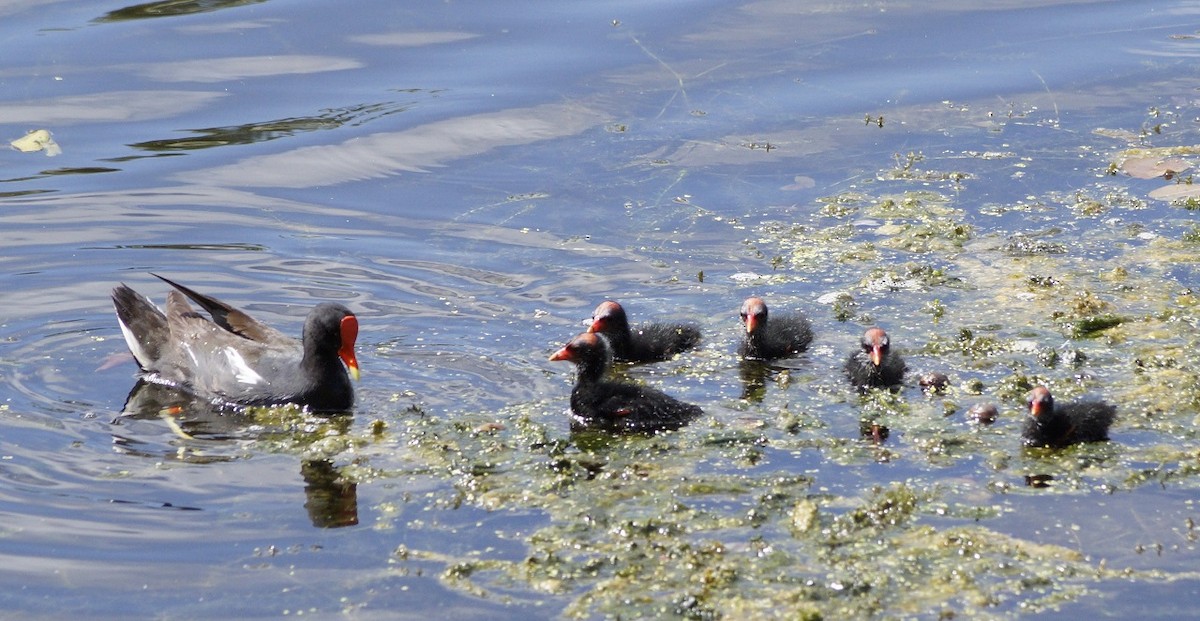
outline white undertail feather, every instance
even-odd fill
[[[126,343],[130,351],[139,365],[144,369],[150,369],[153,362],[143,348],[140,342],[124,322],[123,322],[118,313],[118,323]]]

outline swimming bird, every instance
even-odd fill
[[[813,332],[809,320],[799,313],[776,315],[768,319],[768,309],[764,300],[758,297],[751,297],[745,300],[739,312],[740,318],[745,327],[744,338],[739,347],[739,354],[745,358],[764,359],[775,359],[793,356],[807,349],[813,338]]]
[[[1108,432],[1116,416],[1116,407],[1103,401],[1094,400],[1056,404],[1049,390],[1044,386],[1038,385],[1028,395],[1029,416],[1026,420],[1022,433],[1024,445],[1032,447],[1063,447],[1071,444],[1104,441],[1109,439]]]
[[[861,389],[872,387],[894,386],[902,383],[906,368],[906,364],[900,355],[890,351],[890,337],[881,327],[871,327],[865,331],[861,339],[861,348],[850,356],[845,365],[845,370],[851,383]]]
[[[162,277],[155,275],[175,289],[168,293],[165,313],[144,296],[123,284],[113,289],[112,296],[122,335],[146,379],[179,387],[219,403],[244,406],[295,403],[319,411],[347,411],[355,399],[350,377],[360,376],[354,347],[358,332],[357,317],[342,304],[324,302],[311,309],[306,319],[300,341],[258,321],[233,306]],[[188,299],[202,307],[209,317],[202,316],[189,305]]]
[[[628,432],[646,432],[675,429],[683,426],[703,413],[700,407],[679,401],[655,389],[637,384],[604,379],[612,361],[612,351],[605,338],[594,333],[584,333],[577,336],[549,357],[550,361],[571,361],[577,366],[577,380],[570,397],[570,407],[574,421],[573,427],[603,429]]]
[[[684,351],[694,348],[700,343],[701,333],[695,326],[676,323],[643,323],[632,329],[623,306],[615,301],[609,300],[601,303],[594,311],[589,332],[603,334],[611,345],[614,361],[640,363],[662,361]]]

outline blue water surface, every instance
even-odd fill
[[[1062,195],[1121,191],[1140,198],[1161,183],[1107,175],[1110,156],[1126,146],[1195,144],[1198,110],[1195,75],[1200,9],[1190,2],[826,3],[782,2],[229,2],[84,3],[32,1],[0,3],[0,137],[12,141],[37,128],[51,131],[62,154],[0,152],[0,369],[0,580],[8,616],[27,618],[557,618],[590,586],[557,592],[517,581],[480,594],[444,577],[457,560],[483,558],[519,563],[528,553],[529,537],[553,519],[535,506],[446,503],[462,482],[456,473],[413,467],[402,430],[416,413],[440,421],[506,419],[516,405],[539,413],[565,442],[571,369],[545,361],[607,296],[628,301],[631,312],[696,321],[708,335],[702,357],[629,373],[703,405],[718,424],[735,426],[795,406],[817,414],[831,438],[858,439],[855,401],[839,391],[837,367],[863,327],[838,320],[817,298],[847,289],[907,346],[920,366],[947,364],[917,352],[935,326],[913,310],[946,292],[899,294],[859,290],[853,267],[811,274],[779,264],[788,247],[767,225],[823,224],[821,198],[849,192],[935,191],[948,195],[979,238],[1046,233],[1097,260],[1119,256],[1111,247],[1086,247],[1104,220],[1076,220],[1067,209],[1028,209]],[[298,332],[307,309],[322,299],[344,302],[360,316],[358,405],[349,421],[308,421],[299,433],[281,432],[268,422],[216,413],[181,428],[155,416],[121,416],[135,372],[112,314],[109,291],[121,281],[161,302],[167,290],[151,271],[220,297],[287,331]],[[1040,613],[1049,618],[1143,615],[1151,601],[1157,618],[1187,618],[1199,600],[1191,538],[1152,558],[1143,552],[1195,517],[1194,484],[1117,492],[1085,483],[1079,493],[1000,495],[996,531],[1169,576],[1161,581],[1100,579]],[[830,452],[767,447],[754,475],[786,470],[815,477],[822,493],[854,498],[872,484],[897,481],[994,491],[1019,477],[993,463],[1017,446],[1020,404],[1014,402],[980,456],[943,465],[917,456],[919,431],[893,431],[893,460],[854,455],[831,467]],[[808,357],[787,364],[799,381],[759,402],[743,398],[734,349],[740,300],[754,292],[812,314],[819,338]],[[1118,218],[1174,240],[1192,224],[1191,212],[1147,199]],[[964,173],[968,180],[887,181],[884,174],[917,153],[923,168]],[[333,449],[330,438],[368,436],[375,420],[398,433],[388,442]],[[1174,440],[1130,424],[1122,445],[1143,448]],[[714,454],[699,472],[741,472]],[[1166,137],[1155,138],[1156,111],[1171,112]],[[1186,265],[1164,287],[1193,287]],[[995,605],[1000,616],[1022,614],[1019,602]],[[916,614],[910,610],[881,610],[880,619]],[[879,262],[903,265],[909,258],[888,253]],[[1128,130],[1130,139],[1112,138],[1099,129]],[[581,616],[618,615],[598,605]],[[371,468],[406,476],[365,476]]]

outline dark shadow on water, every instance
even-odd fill
[[[1078,473],[1090,471],[1104,471],[1113,467],[1113,463],[1118,461],[1119,448],[1110,441],[1105,442],[1087,443],[1055,448],[1049,447],[1021,447],[1022,455],[1029,460],[1030,469],[1023,476],[1023,482],[1028,487],[1036,489],[1051,489],[1057,487],[1070,487],[1078,484]]]
[[[85,174],[97,174],[121,172],[121,169],[106,167],[69,167],[67,168],[49,169],[42,171],[41,175],[48,176],[74,175]]]
[[[244,145],[270,141],[303,133],[336,129],[346,126],[356,126],[409,109],[412,104],[393,102],[378,102],[324,110],[319,115],[295,117],[236,125],[185,130],[192,135],[176,138],[160,139],[128,144],[127,146],[144,151],[159,152],[187,151],[234,145]]]
[[[621,451],[628,447],[631,441],[637,443],[639,438],[648,441],[653,441],[657,436],[669,434],[676,430],[670,429],[663,429],[655,431],[618,431],[607,429],[579,426],[573,426],[570,435],[570,443],[582,452],[592,454],[601,455],[616,451]]]
[[[84,246],[83,249],[146,249],[192,251],[218,251],[241,252],[262,252],[270,250],[265,246],[257,244],[239,243],[217,244],[184,244],[118,244],[110,246]]]
[[[1026,486],[1034,488],[1050,488],[1055,477],[1053,475],[1047,474],[1031,474],[1024,477]]]
[[[862,420],[860,423],[860,436],[865,440],[875,445],[881,445],[888,439],[890,432],[888,427],[881,425],[874,421]]]
[[[162,1],[139,4],[111,11],[93,20],[94,23],[109,23],[151,18],[181,16],[211,12],[224,9],[263,3],[266,0],[160,0]]]
[[[219,406],[177,388],[140,379],[128,395],[122,413],[113,423],[114,446],[122,453],[155,459],[169,458],[196,464],[219,463],[238,459],[238,455],[222,453],[219,449],[240,440],[271,440],[273,436],[288,434],[294,443],[303,444],[308,435],[269,428],[251,414],[238,409]],[[344,478],[332,461],[325,459],[301,461],[300,473],[305,482],[305,508],[313,527],[334,528],[357,525],[357,484]],[[166,449],[161,447],[161,442],[131,434],[118,434],[116,428],[125,420],[158,421],[174,436]],[[342,432],[348,431],[350,415],[320,417],[330,424],[320,425],[321,431],[311,436],[314,441],[325,434],[331,426]]]

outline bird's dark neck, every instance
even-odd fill
[[[1032,424],[1034,425],[1047,435],[1056,438],[1065,434],[1069,431],[1071,424],[1069,418],[1061,414],[1055,410],[1053,405],[1045,406],[1045,410],[1035,417],[1031,416]]]
[[[756,352],[760,350],[765,343],[767,326],[765,324],[760,326],[753,332],[748,333],[746,336],[746,341],[749,349]]]
[[[297,393],[296,398],[318,411],[331,410],[347,410],[353,404],[354,398],[353,386],[348,373],[339,357],[326,355],[306,355],[300,364],[300,374],[299,383],[296,387]]]
[[[352,390],[348,373],[336,352],[323,351],[306,346],[303,358],[300,363],[300,370],[305,384],[310,386],[324,382],[338,385],[338,390]]]
[[[324,352],[310,350],[306,348],[300,365],[306,369],[319,370],[333,368],[340,368],[342,364],[339,357],[335,354],[323,353]]]
[[[616,352],[627,353],[632,347],[633,336],[628,324],[623,322],[618,324],[612,329],[605,332],[604,335],[609,341],[611,348]]]
[[[610,364],[608,357],[601,354],[597,354],[585,358],[577,362],[577,369],[578,373],[577,382],[581,384],[587,384],[600,382],[603,378]]]

